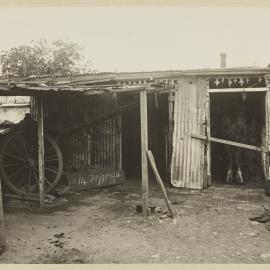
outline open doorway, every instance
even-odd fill
[[[121,97],[121,104],[127,104],[138,100],[137,104],[122,114],[122,162],[127,181],[132,181],[132,179],[141,179],[141,144],[140,121],[140,113],[139,94],[123,94]],[[159,173],[164,181],[170,181],[166,179],[167,171],[166,165],[167,163],[167,152],[168,113],[168,95],[164,94],[155,96],[155,94],[148,94],[148,146],[154,156]],[[150,178],[151,180],[151,170],[149,167]]]
[[[264,143],[265,113],[265,93],[260,93],[250,92],[248,93],[210,93],[210,100],[211,137],[233,141],[261,147]],[[260,152],[225,145],[217,143],[211,143],[211,170],[212,180],[214,183],[245,184],[251,186],[260,186],[263,182],[264,178],[262,156]],[[230,174],[231,168],[234,175]],[[240,173],[236,171],[240,168]],[[241,181],[241,176],[243,181]]]

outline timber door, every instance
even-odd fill
[[[173,145],[173,150],[171,166],[171,182],[173,186],[187,188],[200,189],[206,186],[210,183],[210,161],[209,142],[191,137],[192,134],[197,134],[205,136],[209,136],[209,110],[208,81],[203,78],[195,77],[197,78],[181,78],[178,83],[178,86],[175,93],[174,122]]]

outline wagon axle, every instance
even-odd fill
[[[33,159],[29,158],[26,163],[28,166],[29,167],[35,167],[35,161]]]

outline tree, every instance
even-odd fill
[[[42,39],[37,41],[31,41],[30,45],[22,45],[12,48],[8,51],[2,51],[0,54],[0,61],[2,76],[7,77],[23,77],[45,75],[72,75],[84,73],[91,71],[91,66],[89,62],[84,62],[84,57],[82,53],[82,48],[76,43],[69,40],[55,40],[50,43],[45,39]]]

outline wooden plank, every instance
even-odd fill
[[[42,98],[39,98],[38,101],[38,152],[39,172],[39,187],[40,203],[40,207],[43,208],[45,207],[45,181],[44,158],[44,136],[43,117],[43,102]]]
[[[206,145],[206,149],[205,162],[206,170],[207,186],[210,186],[211,184],[211,144],[209,140],[208,141]],[[206,99],[205,103],[206,109],[205,107],[206,117],[206,135],[208,139],[210,136],[210,126],[211,128],[210,119],[210,106],[209,87],[209,82],[206,87]]]
[[[156,179],[161,188],[166,204],[170,213],[170,217],[172,217],[174,216],[171,204],[168,198],[165,187],[161,178],[158,172],[154,158],[152,153],[149,149],[147,152],[147,156],[152,169],[154,173]]]
[[[148,170],[147,158],[148,142],[148,131],[147,110],[147,92],[145,91],[141,91],[140,94],[140,111],[141,133],[141,160],[142,182],[142,202],[143,214],[146,218],[148,215],[149,195]]]
[[[2,180],[0,176],[0,256],[6,249],[6,240],[5,231],[4,218],[3,203],[2,199],[3,195],[2,196],[1,180]]]
[[[61,132],[69,134],[69,133],[78,129],[103,122],[108,119],[118,115],[122,113],[126,110],[132,109],[133,107],[137,105],[139,101],[137,100],[135,101],[116,108],[112,108],[111,110],[99,112],[98,116],[93,119],[90,120],[85,123],[71,126],[71,127],[65,129],[58,132]]]
[[[213,89],[209,89],[209,93],[234,93],[251,92],[266,92],[268,89],[265,87],[258,88],[260,87],[256,88],[227,88]]]
[[[96,89],[90,90],[92,89],[85,90],[81,90],[81,93],[83,95],[94,95],[100,94],[119,93],[128,93],[144,91],[151,92],[157,92],[162,91],[162,89],[158,89],[154,87],[142,86],[138,87],[121,88],[103,89]],[[79,91],[80,91],[75,89],[74,92]]]
[[[166,162],[167,168],[166,167],[167,172],[167,176],[169,180],[171,177],[171,171],[170,173],[172,155],[173,143],[173,139],[174,121],[174,101],[175,99],[173,94],[171,92],[168,96],[168,134],[167,139],[168,137],[167,144],[167,164]]]
[[[200,156],[198,152],[199,149],[194,141],[189,139],[186,139],[184,145],[185,149],[183,155],[183,160],[184,160],[182,169],[184,169],[183,178],[186,186],[190,185],[190,187],[194,187],[196,184],[196,180],[201,178],[196,176],[198,170],[197,169],[200,164]],[[186,101],[185,99],[186,105],[185,115],[184,119],[188,122],[185,125],[185,137],[187,138],[189,130],[193,130],[198,131],[199,128],[197,124],[198,118],[202,116],[202,114],[199,115],[192,112],[192,107],[197,105],[199,102],[199,96],[200,92],[197,92],[197,90],[194,78],[193,78],[188,82],[189,86],[184,90],[188,89],[188,94],[186,91]],[[188,177],[191,175],[195,175],[195,177]],[[194,164],[191,166],[192,162]]]
[[[38,194],[20,194],[22,195],[14,194],[4,194],[4,197],[8,198],[12,198],[20,200],[31,201],[39,202],[40,201],[39,196]],[[45,193],[45,197],[46,201],[53,201],[55,197],[52,195],[48,194],[46,195]]]
[[[106,94],[111,93],[121,93],[139,91],[157,91],[157,89],[148,85],[142,86],[134,86],[122,87],[118,87],[115,85],[109,87],[97,86],[82,86],[78,87],[74,86],[64,87],[65,86],[61,87],[55,85],[47,86],[27,86],[23,84],[18,84],[14,87],[9,89],[11,91],[9,92],[16,91],[20,90],[23,96],[23,91],[25,91],[25,93],[29,93],[29,95],[33,94],[36,92],[42,93],[43,92],[54,91],[54,93],[61,92],[76,92],[77,94],[88,95]]]
[[[87,190],[93,188],[102,187],[120,184],[125,182],[125,178],[124,171],[122,170],[118,170],[107,168],[103,168],[105,169],[87,169],[81,172],[79,172],[67,174],[67,178],[69,183],[70,183],[71,188],[78,191],[83,190]]]
[[[266,79],[267,85],[269,90],[267,92],[265,96],[265,139],[264,137],[265,142],[265,146],[268,151],[270,151],[270,82],[269,78],[266,77]],[[270,172],[269,159],[269,155],[264,155],[266,156],[262,156],[264,163],[264,170],[265,176],[268,181],[270,181]]]
[[[246,149],[253,150],[261,152],[269,152],[261,147],[259,147],[255,146],[232,141],[221,139],[216,138],[212,137],[207,138],[207,137],[203,135],[193,134],[192,132],[191,137],[204,140],[208,140],[213,142],[220,143],[224,144],[238,147]]]
[[[118,142],[118,169],[122,170],[122,115],[118,115],[117,120],[116,118],[117,122],[117,124],[118,130],[117,128]]]

